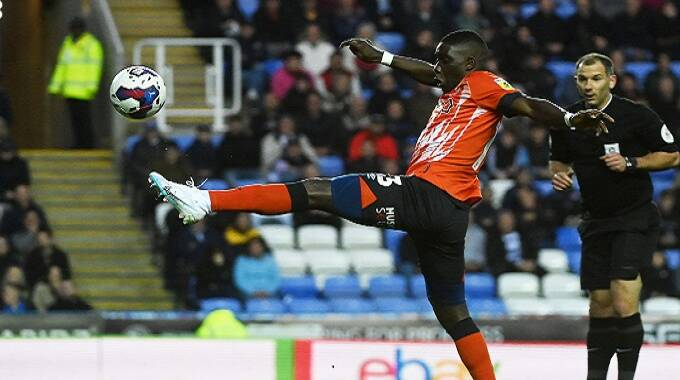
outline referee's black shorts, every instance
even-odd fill
[[[581,288],[586,290],[609,289],[611,280],[619,279],[624,280],[634,280],[651,261],[651,257],[658,243],[660,218],[656,206],[651,202],[623,215],[602,219],[591,219],[585,218],[579,227],[582,243],[581,275]]]
[[[370,174],[350,175],[334,178],[331,183],[335,213],[357,223],[386,228],[405,230],[412,237],[417,249],[421,270],[425,278],[428,297],[433,303],[445,305],[457,305],[465,302],[463,281],[464,277],[464,245],[470,206],[457,200],[444,191],[424,180],[411,176],[393,176],[382,174],[368,173]]]

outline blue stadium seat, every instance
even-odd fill
[[[376,304],[372,301],[360,298],[337,298],[329,301],[331,311],[337,313],[349,313],[353,314],[358,313],[371,313],[376,311]]]
[[[666,250],[666,258],[668,265],[670,269],[677,270],[680,266],[680,249],[669,249],[671,250]]]
[[[653,199],[657,201],[659,197],[663,191],[667,190],[672,188],[674,184],[674,180],[659,180],[655,179],[653,182]]]
[[[671,70],[674,74],[675,76],[680,77],[680,61],[673,61],[671,64]]]
[[[221,179],[207,179],[202,185],[200,188],[203,190],[223,190],[228,189],[230,188],[229,184],[225,181]]]
[[[372,297],[402,297],[406,295],[406,281],[402,275],[389,275],[387,276],[378,276],[370,279],[369,283],[368,292]]]
[[[535,180],[533,184],[540,197],[547,197],[553,192],[552,183],[550,180]]]
[[[581,242],[579,234],[575,227],[559,227],[556,231],[556,236],[557,246],[564,251],[577,250],[581,248]]]
[[[283,277],[281,283],[280,291],[282,295],[301,298],[315,298],[318,292],[314,279],[310,276],[303,277]]]
[[[386,229],[384,232],[385,247],[391,252],[395,260],[395,263],[399,264],[399,247],[402,239],[406,236],[406,232],[398,230]]]
[[[319,169],[322,176],[332,177],[337,176],[343,174],[345,170],[344,165],[343,159],[339,156],[324,156],[319,158]]]
[[[400,90],[400,94],[403,99],[410,99],[413,95],[413,90],[408,88],[405,88]]]
[[[521,18],[525,20],[528,19],[536,13],[537,13],[539,9],[537,3],[525,3],[520,6],[520,14]]]
[[[288,310],[292,313],[299,314],[313,314],[328,313],[330,310],[329,304],[326,301],[314,298],[304,298],[298,299],[294,298],[287,301]]]
[[[204,299],[200,301],[200,308],[202,312],[208,312],[219,309],[227,309],[233,312],[237,313],[242,311],[242,307],[241,303],[238,299],[230,298],[210,298],[208,299]]]
[[[237,4],[238,8],[246,19],[251,22],[260,5],[260,0],[237,0]]]
[[[485,273],[467,273],[465,276],[465,291],[466,297],[473,299],[486,298],[494,298],[496,295],[496,286],[495,279],[491,274]]]
[[[334,276],[326,279],[324,290],[324,295],[328,298],[355,298],[360,297],[363,291],[357,277],[353,276]]]
[[[266,183],[266,180],[262,178],[240,178],[235,180],[235,185],[239,187],[243,186]]]
[[[381,298],[376,298],[375,301],[378,311],[382,312],[391,313],[418,313],[422,311],[422,307],[416,300],[402,297],[383,297]]]
[[[556,78],[560,81],[573,77],[575,70],[575,63],[571,61],[560,61],[556,60],[545,63],[546,68],[551,71]]]
[[[278,70],[282,67],[283,67],[283,60],[279,59],[269,59],[264,62],[264,66],[265,70],[269,76],[271,76]]]
[[[581,252],[580,249],[574,249],[572,250],[568,250],[566,251],[568,260],[569,268],[570,271],[574,273],[580,273],[581,256]]]
[[[478,299],[468,300],[467,305],[468,309],[473,316],[502,316],[507,315],[507,309],[503,301],[497,298],[492,299]]]
[[[669,169],[667,170],[651,172],[649,173],[653,181],[660,180],[666,180],[671,181],[675,180],[677,174],[677,170],[675,169]]]
[[[625,71],[629,72],[635,76],[637,81],[639,85],[643,85],[644,81],[648,74],[656,68],[656,64],[653,62],[630,62],[625,65]]]
[[[406,40],[404,36],[400,33],[392,32],[383,32],[376,35],[375,41],[378,45],[395,54],[399,53],[405,48],[406,44]]]
[[[372,97],[374,93],[375,92],[371,89],[362,89],[361,93],[362,97],[365,101],[369,101]]]
[[[278,314],[285,313],[286,309],[284,305],[279,299],[251,299],[246,302],[246,310],[248,313],[269,314]]]
[[[172,140],[177,144],[179,148],[182,152],[186,152],[189,147],[194,143],[195,137],[194,135],[177,135],[172,137]]]
[[[420,297],[415,299],[415,301],[419,306],[421,314],[422,313],[433,313],[433,308],[428,298],[424,297]]]
[[[411,296],[417,298],[427,297],[427,292],[426,287],[425,280],[423,275],[415,275],[410,278],[409,282],[410,292]]]
[[[577,7],[575,6],[574,2],[570,1],[561,1],[557,7],[555,11],[556,15],[561,18],[563,19],[567,19],[573,15],[577,11]]]

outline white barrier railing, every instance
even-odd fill
[[[225,117],[231,115],[239,113],[242,107],[241,90],[241,51],[240,46],[236,40],[225,38],[147,38],[140,40],[135,44],[133,54],[133,64],[142,64],[142,48],[147,47],[155,48],[154,65],[157,72],[163,77],[166,84],[168,96],[164,107],[158,114],[157,118],[159,129],[165,132],[169,132],[168,117],[179,116],[213,116],[213,131],[218,132],[224,132],[226,128]],[[174,70],[167,60],[167,47],[175,47],[179,46],[212,46],[213,64],[205,66],[206,108],[179,108],[174,106],[175,83],[174,78]],[[232,91],[231,97],[232,101],[231,106],[225,106],[225,90],[224,86],[225,72],[224,46],[232,49],[231,59]]]

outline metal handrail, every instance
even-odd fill
[[[168,116],[213,116],[213,129],[217,132],[222,132],[226,130],[225,116],[236,114],[240,112],[242,106],[241,91],[241,49],[239,44],[236,40],[227,38],[144,38],[135,43],[133,53],[133,64],[142,64],[142,47],[150,46],[155,48],[154,65],[158,72],[165,79],[168,92],[168,100],[157,116],[159,129],[166,132],[170,130],[167,120]],[[214,84],[214,101],[210,108],[173,108],[172,103],[174,96],[174,80],[171,67],[166,66],[166,50],[167,46],[213,46],[213,65],[206,68],[207,74],[214,72],[215,78],[213,83],[206,82],[206,90],[208,94],[212,93],[208,87]],[[224,46],[229,46],[232,50],[232,68],[233,78],[232,97],[233,101],[231,107],[224,107]]]

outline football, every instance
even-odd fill
[[[138,120],[148,118],[156,114],[163,106],[166,100],[166,88],[163,80],[161,76],[149,67],[143,66],[131,66],[123,69],[113,78],[110,88],[110,99],[113,106],[116,111],[125,117]]]

